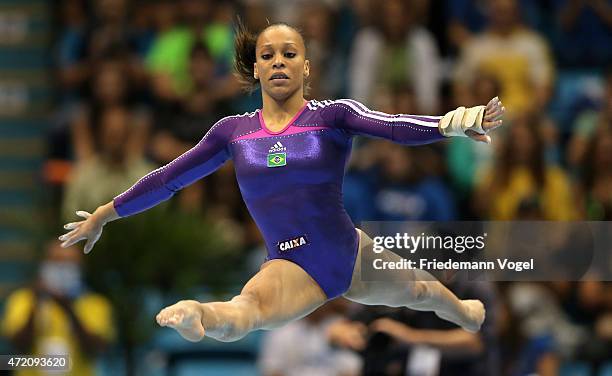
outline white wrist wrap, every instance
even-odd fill
[[[444,136],[449,137],[453,136],[468,137],[464,132],[468,129],[480,134],[484,134],[486,133],[482,127],[485,108],[485,106],[477,106],[469,108],[460,107],[447,113],[440,121],[438,125],[440,131]]]

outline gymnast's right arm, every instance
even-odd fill
[[[117,196],[111,201],[99,207],[91,214],[84,211],[77,211],[77,214],[86,220],[66,224],[64,228],[71,231],[59,237],[62,242],[62,247],[68,247],[82,240],[87,239],[84,250],[87,254],[101,236],[102,228],[108,222],[144,211],[170,198],[181,189],[217,170],[226,161],[231,157],[228,146],[235,124],[232,117],[226,117],[216,122],[197,145],[166,165],[151,172],[136,182],[131,188]]]

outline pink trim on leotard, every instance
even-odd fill
[[[270,130],[266,127],[265,122],[263,118],[263,110],[258,111],[258,116],[260,123],[261,126],[264,131],[272,135],[276,135],[282,133],[289,128],[302,113],[306,108],[308,103],[306,100],[303,106],[292,119],[288,122],[286,126],[282,128],[282,130],[275,132],[274,132]]]
[[[283,135],[289,135],[311,131],[325,129],[330,128],[325,126],[315,126],[309,127],[293,126],[288,129]],[[248,139],[265,138],[274,136],[279,134],[271,134],[262,129],[257,131],[231,140],[231,142]]]

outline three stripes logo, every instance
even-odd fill
[[[267,167],[280,167],[286,165],[286,149],[279,140],[269,149],[267,157]]]

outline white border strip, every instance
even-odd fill
[[[347,105],[353,109],[358,113],[369,118],[385,121],[394,122],[405,122],[409,123],[428,127],[437,128],[439,124],[415,119],[409,116],[416,116],[430,118],[433,120],[440,120],[443,116],[431,116],[409,115],[401,114],[395,115],[377,111],[369,110],[364,110],[359,107],[356,103],[360,103],[352,100],[346,99],[340,99],[333,102],[338,103],[342,103]]]

